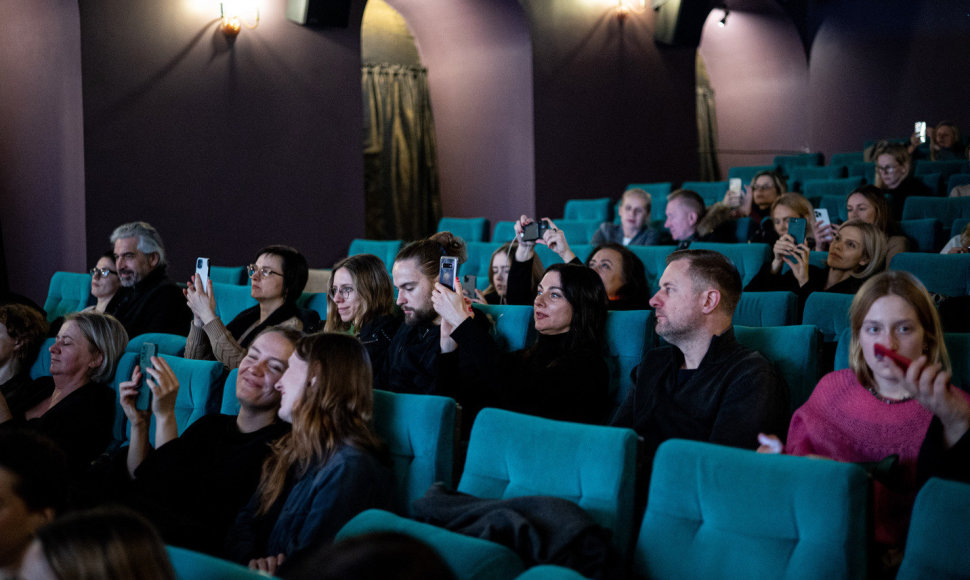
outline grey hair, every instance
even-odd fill
[[[83,311],[70,314],[65,317],[65,322],[74,322],[93,350],[103,354],[103,361],[92,373],[90,378],[94,382],[106,383],[112,380],[118,363],[123,354],[128,343],[128,337],[127,332],[121,323],[114,317],[110,315],[89,311]]]
[[[137,236],[139,239],[137,249],[146,254],[157,253],[159,257],[159,265],[164,265],[167,263],[165,249],[160,235],[156,229],[148,223],[143,221],[137,221],[124,224],[116,228],[112,233],[110,237],[110,241],[113,245],[118,239],[128,238]]]

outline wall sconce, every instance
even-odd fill
[[[245,24],[247,28],[254,29],[259,26],[260,16],[259,6],[251,2],[246,2],[238,0],[230,0],[220,3],[220,13],[221,23],[220,28],[225,36],[229,38],[235,38],[239,33],[243,25],[242,14],[251,11],[255,13],[255,20],[253,25]]]
[[[643,13],[646,9],[646,0],[617,0],[617,6],[616,10],[617,18],[621,20],[625,19],[630,13]]]

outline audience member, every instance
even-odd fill
[[[289,432],[289,423],[277,420],[281,394],[274,387],[285,371],[300,333],[292,328],[279,326],[266,329],[250,343],[247,353],[240,363],[235,385],[235,395],[239,402],[239,415],[209,414],[201,417],[177,436],[174,403],[180,386],[163,358],[157,358],[146,372],[152,377],[147,383],[153,394],[151,411],[140,411],[134,408],[141,372],[136,366],[131,380],[120,384],[120,402],[132,428],[127,457],[128,473],[134,478],[126,493],[126,503],[148,517],[158,529],[166,542],[215,555],[222,555],[224,539],[237,514],[246,504],[258,486],[261,468],[270,451],[269,445]],[[155,451],[149,449],[149,426],[152,413],[155,417]]]
[[[21,304],[9,304],[0,306],[0,392],[11,409],[25,409],[37,404],[42,398],[33,387],[33,383],[29,373],[31,364],[37,357],[48,331],[48,325],[42,314],[34,309]]]
[[[939,319],[931,297],[917,279],[907,272],[891,271],[874,276],[857,292],[850,309],[850,368],[824,375],[806,403],[792,416],[785,453],[818,456],[841,461],[878,462],[891,455],[898,455],[902,472],[897,481],[874,483],[874,541],[884,549],[901,549],[920,478],[934,475],[964,479],[970,478],[970,437],[966,436],[970,422],[970,396],[951,383],[950,367]],[[912,361],[908,369],[874,350],[877,343]],[[779,438],[761,435],[762,452],[779,452],[783,449]]]
[[[175,580],[176,576],[164,544],[149,523],[135,513],[118,508],[99,508],[94,510],[73,513],[57,519],[40,529],[25,555],[20,575],[21,580],[129,579],[150,580]]]
[[[297,344],[286,371],[277,384],[282,396],[279,417],[292,424],[292,431],[274,444],[264,466],[259,488],[237,518],[226,543],[234,560],[249,562],[250,567],[272,574],[283,559],[308,547],[331,542],[339,529],[357,513],[370,508],[391,509],[394,483],[390,470],[384,463],[382,443],[372,429],[373,397],[371,369],[365,349],[358,340],[342,334],[323,333],[304,337]]]
[[[427,238],[409,243],[398,252],[392,270],[393,282],[398,291],[397,305],[401,307],[404,315],[404,324],[400,326],[392,340],[380,371],[375,373],[375,387],[401,393],[436,394],[450,385],[438,384],[437,360],[439,352],[440,320],[432,305],[431,294],[439,273],[440,258],[446,256],[457,257],[459,265],[465,262],[467,255],[464,241],[448,232],[439,232]]]
[[[949,197],[970,197],[970,184],[956,185],[949,193]],[[965,148],[964,157],[968,160],[967,166],[967,171],[970,171],[970,144]]]
[[[727,242],[734,241],[732,237],[725,236],[724,227],[730,223],[732,209],[724,204],[716,204],[712,211],[707,211],[703,200],[700,195],[693,191],[680,189],[669,194],[666,209],[666,220],[664,226],[668,230],[679,249],[687,249],[693,241],[718,242]]]
[[[798,294],[803,304],[808,294],[819,291],[854,294],[867,279],[883,269],[886,242],[885,235],[873,225],[859,220],[850,220],[840,226],[830,247],[824,269],[809,264],[809,246],[804,243],[796,245],[790,233],[782,236],[773,248],[773,259],[748,285],[747,290],[775,290],[790,291]],[[789,265],[790,271],[782,272],[784,264]]]
[[[0,532],[0,578],[16,578],[23,557],[36,531],[64,509],[68,505],[67,468],[63,452],[47,439],[32,432],[14,429],[0,431]]]
[[[914,132],[910,139],[908,150],[914,159],[945,160],[959,160],[962,152],[962,144],[958,127],[952,121],[941,121],[934,127],[928,127],[926,132],[927,144],[920,144],[919,134]]]
[[[115,409],[114,392],[106,383],[110,381],[128,340],[125,330],[113,316],[92,312],[78,312],[67,315],[50,350],[51,354],[50,376],[37,378],[32,387],[38,397],[20,401],[24,404],[11,409],[4,398],[0,396],[0,423],[11,421],[25,424],[30,428],[48,436],[66,452],[73,472],[78,475],[85,471],[89,463],[105,450],[112,438],[112,428]]]
[[[591,241],[595,245],[607,243],[614,243],[622,245],[660,245],[668,242],[665,232],[651,227],[650,223],[652,202],[650,194],[642,189],[634,188],[625,191],[618,206],[618,212],[621,224],[603,223],[594,234]]]
[[[456,580],[456,576],[438,552],[420,540],[400,532],[386,531],[365,534],[344,539],[334,544],[318,546],[288,560],[278,571],[278,576],[286,580],[343,580],[347,579],[376,580],[391,578],[398,580]]]
[[[643,263],[633,252],[626,247],[616,243],[606,243],[595,247],[586,265],[598,274],[606,290],[609,310],[630,310],[649,309],[649,290]]]
[[[752,242],[765,243],[773,245],[783,236],[787,234],[790,220],[794,218],[800,218],[806,220],[806,244],[812,249],[817,249],[818,229],[814,216],[814,211],[810,202],[803,195],[796,193],[784,193],[776,198],[771,204],[769,214],[771,218],[764,227],[752,237]],[[825,232],[831,235],[830,228]]]
[[[763,222],[770,216],[770,210],[774,201],[787,191],[787,183],[783,176],[774,171],[767,170],[757,172],[743,192],[727,191],[721,203],[732,209],[732,217],[750,217],[752,224],[752,229],[749,240],[754,237],[764,237],[765,233],[764,228],[770,231],[770,225]]]
[[[789,397],[787,385],[778,370],[759,353],[740,345],[735,338],[732,323],[733,313],[741,295],[741,278],[736,268],[721,254],[704,249],[672,252],[660,281],[660,289],[651,300],[656,316],[656,332],[670,344],[647,350],[636,372],[636,383],[612,419],[612,425],[633,428],[644,440],[648,466],[659,444],[670,438],[684,438],[753,449],[755,445],[750,438],[767,429],[784,429],[789,417]]]
[[[519,244],[517,240],[502,245],[493,252],[490,259],[490,267],[488,275],[489,284],[484,292],[475,289],[476,297],[471,301],[490,305],[503,304],[510,304],[508,293],[509,279],[511,267],[510,261],[512,253],[516,251]],[[544,272],[541,260],[536,256],[532,261],[532,274],[527,276],[527,282],[524,287],[529,295],[534,296],[536,287]]]
[[[911,158],[906,146],[898,143],[883,142],[876,146],[874,157],[876,165],[875,185],[885,193],[892,195],[892,217],[897,220],[901,217],[903,205],[906,198],[910,196],[927,196],[935,194],[924,183],[911,175],[913,168]]]
[[[95,266],[90,272],[92,276],[91,287],[91,296],[95,302],[84,309],[105,313],[111,301],[121,286],[121,282],[116,269],[113,251],[109,250],[100,257]]]
[[[369,254],[358,254],[339,261],[333,267],[328,296],[328,310],[325,330],[329,332],[349,332],[358,337],[367,349],[373,368],[381,368],[392,339],[402,322],[402,317],[395,304],[392,280],[388,274],[384,262],[376,256]]]
[[[441,373],[454,383],[456,396],[470,415],[487,405],[554,419],[590,423],[604,423],[609,403],[609,371],[603,356],[606,316],[606,297],[602,283],[592,270],[576,264],[554,264],[548,268],[539,285],[534,304],[534,324],[539,336],[534,346],[508,354],[503,353],[484,326],[476,323],[460,292],[453,291],[438,282],[431,296],[435,311],[441,316]],[[467,416],[470,425],[473,416]]]
[[[887,241],[886,260],[887,269],[893,256],[899,253],[911,250],[911,243],[897,222],[891,218],[889,206],[882,191],[873,185],[864,185],[850,193],[846,201],[848,220],[859,220],[872,224],[886,235]]]
[[[192,317],[179,287],[166,274],[167,263],[165,249],[160,236],[156,229],[146,222],[131,222],[117,227],[111,235],[117,271],[122,286],[108,306],[107,312],[115,316],[122,324],[130,337],[152,332],[184,335]]]
[[[946,254],[967,253],[970,249],[970,223],[968,223],[961,234],[959,234],[950,239],[940,252],[942,254]]]
[[[258,304],[243,311],[226,324],[216,315],[216,300],[210,279],[207,288],[202,288],[194,274],[184,291],[186,301],[193,314],[185,349],[185,357],[190,359],[219,360],[230,370],[238,367],[249,345],[262,330],[274,326],[287,326],[299,331],[315,331],[320,322],[319,315],[314,311],[297,307],[297,300],[301,295],[308,279],[308,264],[306,259],[297,249],[283,245],[271,245],[258,250],[256,262],[248,266],[247,271],[251,280],[251,295]]]

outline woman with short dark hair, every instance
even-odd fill
[[[283,326],[306,332],[315,332],[320,322],[317,312],[297,307],[297,301],[307,283],[309,270],[306,258],[297,249],[283,245],[270,245],[259,250],[255,262],[246,268],[251,281],[251,295],[258,304],[242,312],[226,325],[216,314],[216,298],[213,292],[211,278],[207,288],[200,288],[194,274],[184,291],[188,305],[194,316],[187,339],[184,356],[190,359],[219,360],[230,370],[237,368],[252,341],[263,330],[272,326]]]
[[[607,301],[605,289],[598,275],[590,268],[574,264],[555,264],[548,268],[539,285],[534,302],[534,324],[539,338],[533,346],[511,353],[503,353],[483,326],[475,322],[460,293],[436,283],[432,298],[435,310],[442,318],[440,372],[448,377],[455,395],[471,414],[485,406],[493,406],[553,419],[590,423],[604,423],[609,405],[609,373],[604,354]]]

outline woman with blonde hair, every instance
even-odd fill
[[[394,484],[385,460],[383,444],[372,428],[373,398],[371,368],[366,351],[357,339],[343,334],[321,333],[301,338],[289,360],[289,365],[276,387],[282,394],[279,417],[293,426],[291,432],[273,444],[272,452],[265,462],[259,487],[247,506],[241,511],[227,541],[227,548],[234,559],[271,574],[286,557],[313,544],[330,543],[339,529],[357,513],[370,508],[391,509]]]
[[[951,366],[943,339],[940,319],[929,293],[915,277],[903,270],[880,273],[864,284],[850,306],[850,368],[834,371],[821,379],[807,402],[794,413],[784,448],[777,437],[761,435],[761,452],[785,452],[794,455],[809,455],[850,462],[878,462],[891,455],[898,455],[901,468],[900,481],[874,484],[874,541],[881,547],[886,567],[891,568],[905,539],[911,508],[921,480],[931,475],[967,480],[970,476],[970,436],[970,396],[951,383]],[[877,347],[893,350],[893,357],[880,354]]]
[[[334,265],[328,295],[328,309],[325,331],[350,333],[359,338],[367,350],[373,368],[379,368],[392,339],[403,319],[395,304],[392,281],[382,260],[373,254],[359,254],[345,258]]]
[[[925,196],[936,195],[924,183],[912,175],[913,166],[911,156],[905,145],[899,143],[881,142],[876,146],[873,156],[875,163],[875,186],[885,193],[892,195],[892,218],[900,219],[905,198],[911,196]]]
[[[898,253],[910,251],[911,243],[896,221],[892,219],[890,209],[883,192],[878,188],[872,185],[865,185],[854,190],[846,197],[846,208],[848,219],[853,220],[857,219],[872,224],[886,235],[887,239],[886,265],[888,269],[891,258]]]

